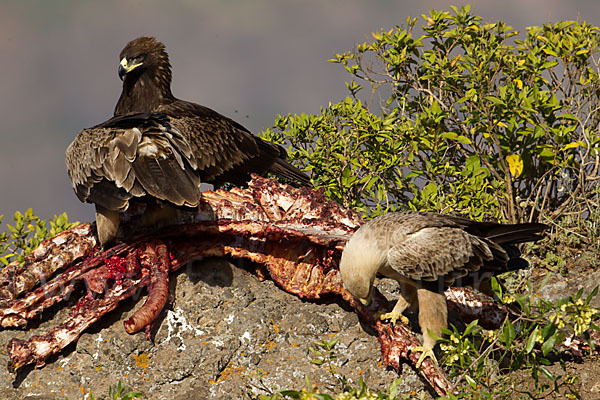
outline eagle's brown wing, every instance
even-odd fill
[[[126,210],[131,198],[149,196],[180,206],[197,206],[200,198],[198,164],[192,147],[187,139],[165,115],[158,113],[148,113],[115,117],[97,126],[82,130],[66,151],[66,161],[68,173],[78,198],[82,201],[93,203],[106,209],[122,212]]]
[[[406,235],[388,250],[387,259],[391,268],[401,274],[415,281],[436,281],[441,278],[450,284],[455,279],[466,275],[481,268],[483,264],[492,261],[496,255],[498,263],[507,263],[508,257],[504,251],[497,245],[471,235],[459,228],[449,227],[427,227]]]
[[[547,225],[537,223],[503,224],[492,222],[480,222],[453,216],[433,213],[400,212],[385,215],[374,220],[378,229],[389,233],[387,238],[388,260],[391,268],[413,280],[434,281],[442,277],[448,283],[452,283],[455,279],[479,270],[493,272],[523,267],[528,263],[519,257],[520,253],[514,244],[541,239]],[[471,282],[467,279],[464,283]]]
[[[229,182],[237,184],[246,184],[250,178],[250,173],[256,173],[262,175],[268,171],[305,185],[310,183],[309,177],[297,168],[292,166],[285,161],[286,151],[280,146],[263,140],[255,136],[240,124],[206,107],[186,101],[178,100],[171,103],[158,106],[157,111],[169,116],[170,122],[179,130],[189,143],[198,163],[198,169],[204,182],[219,183]]]

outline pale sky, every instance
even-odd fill
[[[264,0],[239,1],[153,0],[105,0],[101,1],[41,0],[0,0],[0,211],[7,223],[14,212],[32,207],[35,213],[45,218],[66,210],[72,220],[93,220],[93,205],[80,203],[70,186],[64,163],[64,151],[80,129],[100,123],[111,116],[121,89],[117,72],[119,52],[128,41],[140,35],[152,35],[164,42],[170,55],[174,78],[173,89],[175,96],[202,104],[236,120],[255,133],[272,126],[277,114],[317,113],[331,101],[336,102],[347,95],[344,82],[348,77],[341,66],[327,62],[335,53],[349,50],[356,44],[370,39],[370,32],[402,25],[408,16],[418,16],[432,9],[449,10],[449,6],[467,4],[444,0],[396,1],[308,0],[304,1]],[[528,26],[570,19],[582,19],[600,26],[600,2],[592,0],[558,1],[496,0],[471,2],[472,12],[491,22],[501,20],[519,30]]]

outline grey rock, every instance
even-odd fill
[[[365,331],[354,312],[334,299],[318,301],[304,301],[283,291],[270,280],[259,282],[255,276],[223,259],[209,259],[192,263],[171,278],[172,305],[159,319],[153,343],[145,339],[143,334],[129,335],[123,330],[123,323],[143,301],[126,302],[81,337],[76,345],[70,346],[43,367],[20,375],[17,381],[4,368],[0,374],[1,399],[80,399],[91,390],[97,398],[108,393],[108,389],[120,381],[128,388],[140,391],[149,399],[250,399],[262,394],[285,389],[299,390],[306,387],[305,376],[315,388],[333,394],[340,389],[339,382],[331,375],[330,368],[356,385],[361,376],[372,390],[385,390],[399,375],[382,365],[380,348],[376,337]],[[0,331],[0,342],[5,343],[12,337],[26,338],[51,328],[68,317],[66,308],[57,311],[32,331]],[[316,357],[308,348],[319,349],[315,342],[339,338],[335,351],[338,360],[318,366],[310,362]],[[424,384],[411,367],[404,366],[401,389],[406,393],[424,392]],[[8,358],[4,350],[0,355],[0,360],[5,366]]]
[[[569,259],[566,276],[556,273],[547,273],[537,277],[533,280],[540,286],[538,291],[542,298],[555,302],[560,299],[576,294],[582,288],[584,300],[587,296],[595,287],[600,285],[600,271],[592,264],[590,264],[588,254],[584,253]],[[590,305],[600,309],[600,294],[591,300]]]

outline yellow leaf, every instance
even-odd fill
[[[459,55],[458,55],[454,58],[452,60],[450,64],[450,67],[454,67],[454,66],[456,63],[461,57],[460,53]]]
[[[508,127],[508,125],[501,121],[498,121],[497,124],[498,126],[506,128]]]
[[[514,81],[516,84],[519,90],[522,90],[523,88],[523,83],[520,79],[516,78],[515,77]]]
[[[565,150],[582,146],[582,143],[580,142],[572,142],[568,144],[562,147],[563,152]]]
[[[514,178],[517,178],[522,173],[523,169],[523,162],[520,156],[515,154],[511,155],[507,155],[506,159],[509,165],[509,169],[511,174]]]

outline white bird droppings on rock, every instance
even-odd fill
[[[176,307],[174,311],[168,310],[167,313],[166,320],[168,331],[167,337],[160,344],[169,343],[174,337],[178,338],[181,342],[177,349],[181,351],[185,350],[186,348],[182,334],[184,332],[190,331],[196,336],[205,334],[202,330],[194,327],[189,323],[185,317],[184,312],[180,307]]]

